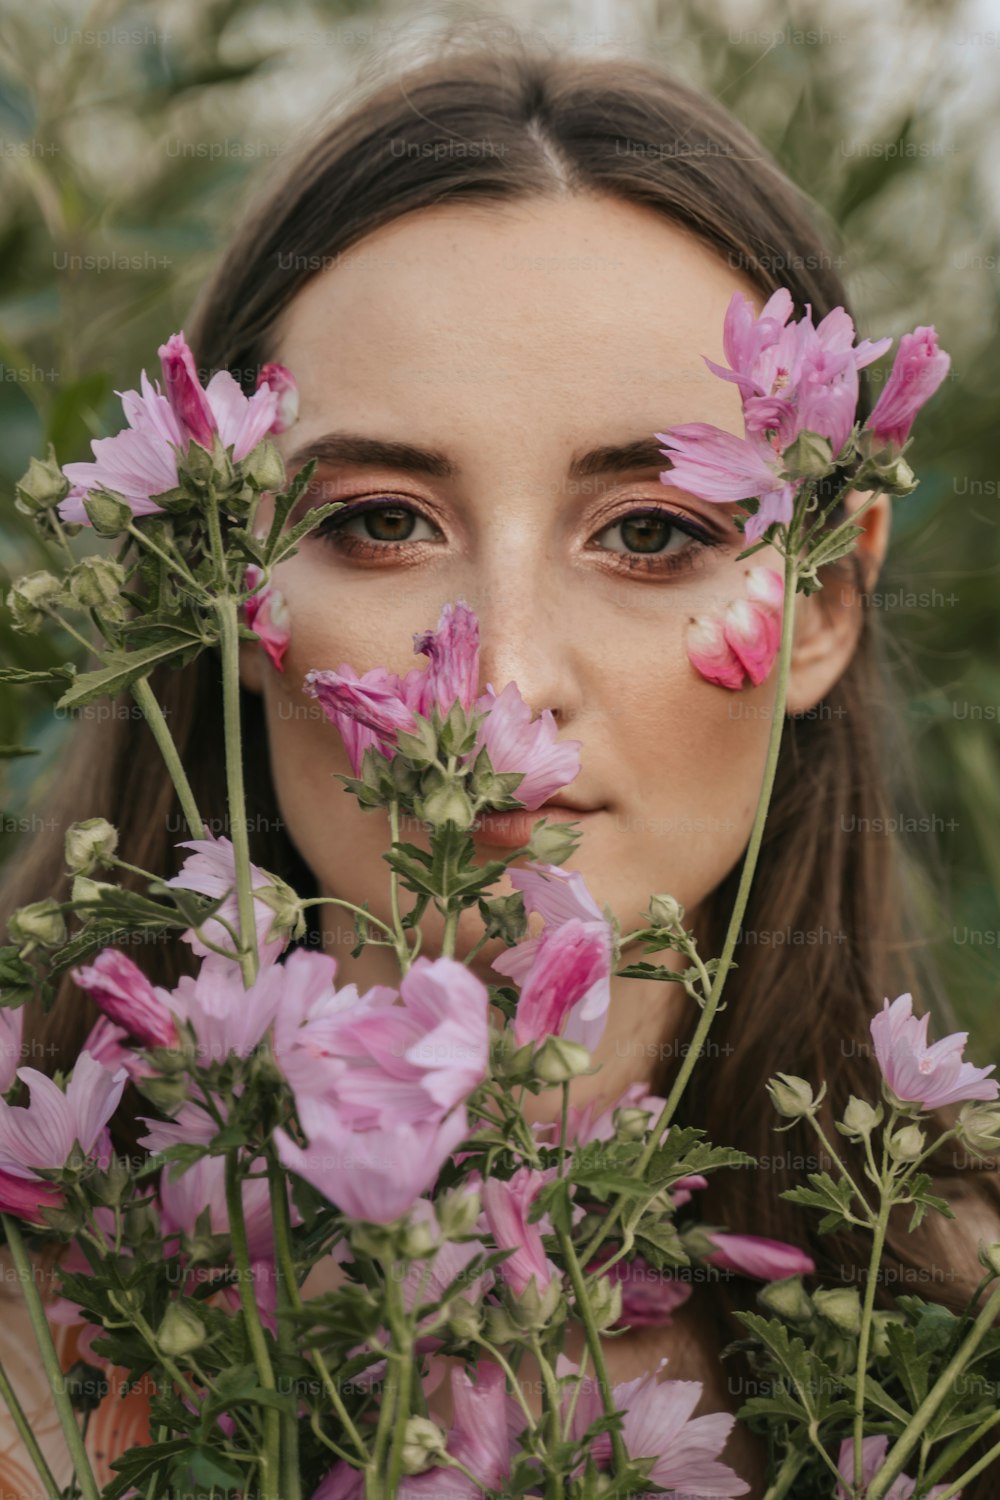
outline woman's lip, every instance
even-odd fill
[[[544,818],[551,824],[584,821],[600,809],[582,811],[559,805],[544,805],[535,811],[517,810],[506,812],[480,812],[471,830],[472,837],[478,842],[497,847],[513,848],[528,844],[535,824]]]

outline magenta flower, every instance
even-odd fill
[[[112,1021],[106,1014],[100,1014],[83,1043],[83,1048],[112,1072],[124,1066],[133,1082],[148,1075],[155,1070],[139,1054],[126,1044],[129,1034],[125,1028]]]
[[[587,889],[580,872],[567,872],[552,864],[533,863],[522,869],[512,868],[507,872],[515,888],[523,892],[526,911],[541,914],[545,926],[540,936],[522,940],[492,962],[493,969],[512,978],[522,988],[513,1030],[518,1045],[556,1033],[593,1051],[603,1035],[609,1005],[613,944],[612,926]]]
[[[112,1072],[85,1051],[80,1052],[65,1091],[40,1071],[27,1067],[18,1068],[16,1076],[29,1087],[29,1106],[13,1106],[0,1099],[0,1169],[13,1176],[31,1180],[37,1179],[37,1169],[63,1168],[77,1143],[85,1156],[106,1146],[105,1127],[118,1105],[128,1076],[124,1067]]]
[[[275,362],[268,362],[263,365],[258,373],[257,390],[266,384],[268,388],[277,398],[276,413],[270,429],[271,433],[275,435],[285,431],[297,421],[299,409],[299,394],[297,384],[293,375],[285,366]]]
[[[547,1215],[534,1222],[529,1222],[528,1215],[541,1190],[555,1174],[555,1167],[542,1170],[520,1167],[508,1181],[490,1177],[482,1184],[481,1193],[484,1222],[498,1249],[511,1249],[515,1252],[499,1265],[498,1273],[518,1297],[522,1296],[533,1279],[539,1294],[544,1294],[554,1277],[560,1276],[559,1268],[546,1256],[542,1235],[553,1232]]]
[[[225,836],[217,837],[209,831],[204,839],[183,841],[177,847],[197,851],[184,859],[180,873],[164,882],[168,886],[174,886],[198,892],[215,899],[230,893],[218,913],[203,924],[203,929],[210,942],[227,949],[232,941],[219,919],[226,920],[236,932],[239,924],[238,900],[236,890],[235,857],[231,840]],[[262,901],[254,900],[254,912],[258,952],[262,966],[273,963],[284,949],[287,940],[282,936],[267,942],[267,935],[275,918],[275,911]],[[181,934],[196,954],[205,957],[213,954],[193,928]],[[271,877],[251,863],[251,885],[254,890],[272,885]]]
[[[413,732],[417,726],[416,716],[429,717],[434,706],[445,716],[455,702],[486,715],[465,765],[471,765],[485,744],[495,771],[523,775],[515,796],[529,811],[537,808],[578,775],[581,741],[558,741],[554,716],[547,709],[535,720],[512,682],[498,695],[491,683],[478,698],[479,658],[478,620],[473,610],[462,599],[443,605],[436,629],[413,634],[414,650],[429,657],[427,669],[415,668],[402,677],[380,666],[359,675],[345,662],[335,671],[309,670],[302,691],[317,699],[342,736],[355,776],[360,776],[365,751],[373,746],[391,759],[396,752],[396,736],[400,731]]]
[[[888,1450],[889,1440],[886,1434],[862,1438],[862,1477],[865,1487],[878,1475],[884,1463]],[[838,1458],[838,1469],[846,1484],[837,1486],[835,1500],[848,1500],[853,1491],[853,1439],[847,1438],[842,1441]],[[885,1500],[910,1500],[916,1488],[916,1481],[905,1475],[900,1475],[886,1493]],[[948,1484],[938,1484],[926,1492],[926,1500],[934,1500],[949,1489]],[[961,1500],[961,1490],[955,1495],[954,1500]]]
[[[665,445],[665,454],[671,461],[671,467],[660,473],[660,482],[679,488],[707,501],[726,503],[759,498],[759,509],[745,521],[744,535],[748,542],[756,542],[773,522],[786,524],[791,520],[794,498],[798,485],[783,478],[780,469],[780,457],[768,444],[755,443],[703,422],[680,424],[664,433],[653,434]]]
[[[155,497],[179,486],[178,460],[183,458],[191,441],[211,450],[216,434],[238,463],[271,431],[279,411],[279,395],[264,386],[248,399],[228,370],[217,371],[203,390],[183,332],[172,335],[159,349],[165,394],[141,372],[140,391],[118,392],[128,426],[115,435],[91,441],[94,461],[66,464],[62,471],[74,487],[57,508],[63,521],[90,525],[82,500],[91,491],[102,488],[122,497],[136,517],[163,512]]]
[[[810,1274],[815,1271],[815,1263],[811,1257],[796,1247],[784,1242],[752,1235],[735,1234],[719,1231],[703,1231],[715,1249],[701,1257],[707,1263],[746,1276],[766,1281],[779,1280],[793,1275]]]
[[[696,617],[688,626],[686,640],[689,659],[698,673],[712,683],[734,690],[743,689],[747,678],[755,687],[767,678],[779,651],[783,610],[783,582],[781,573],[765,567],[749,569],[745,579],[744,596],[730,602],[721,615]]]
[[[243,610],[246,623],[257,635],[276,669],[283,672],[283,659],[290,640],[290,618],[287,606],[281,591],[269,583],[259,587],[263,572],[256,564],[247,564],[244,575],[245,585],[255,591],[244,603]]]
[[[127,954],[110,947],[102,950],[90,964],[71,970],[71,976],[76,984],[91,996],[106,1017],[122,1026],[127,1034],[146,1047],[176,1047],[178,1043],[176,1027],[172,1015],[157,994],[149,980]]]
[[[929,1046],[927,1040],[929,1015],[913,1016],[911,995],[905,992],[891,1003],[885,998],[883,1010],[872,1019],[870,1029],[876,1055],[885,1083],[896,1099],[906,1104],[917,1104],[923,1109],[936,1109],[948,1104],[969,1100],[995,1100],[1000,1092],[1000,1082],[987,1076],[995,1070],[995,1063],[980,1069],[961,1059],[968,1036],[967,1031],[951,1034]]]
[[[623,1413],[622,1438],[630,1458],[656,1457],[648,1480],[689,1500],[721,1500],[746,1494],[751,1487],[719,1459],[736,1419],[731,1413],[714,1413],[695,1418],[692,1414],[702,1395],[703,1387],[700,1381],[656,1379],[668,1360],[662,1358],[656,1370],[612,1387],[614,1406]],[[579,1439],[604,1412],[598,1383],[588,1375],[581,1382],[570,1426],[570,1436]],[[589,1451],[599,1468],[609,1468],[612,1455],[611,1436],[605,1432],[592,1441]],[[557,1356],[556,1375],[560,1378],[576,1373],[576,1367],[563,1355]],[[575,1392],[571,1384],[564,1393],[561,1405],[565,1419]]]
[[[865,426],[879,444],[890,444],[900,447],[907,441],[917,412],[940,386],[947,374],[951,363],[950,356],[938,347],[936,331],[933,326],[919,326],[911,333],[903,335],[888,379]]]
[[[10,1214],[31,1223],[40,1224],[44,1222],[41,1215],[41,1209],[60,1207],[65,1199],[61,1190],[34,1176],[28,1178],[16,1175],[8,1171],[0,1170],[0,1212]]]
[[[285,1167],[313,1185],[327,1200],[351,1218],[377,1223],[389,1224],[407,1212],[436,1179],[443,1165],[469,1131],[465,1105],[460,1105],[441,1122],[424,1122],[363,1131],[346,1126],[332,1109],[327,1111],[322,1131],[312,1131],[308,1146],[301,1147],[280,1128],[273,1134],[279,1156]]]

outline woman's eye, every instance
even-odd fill
[[[608,544],[607,550],[653,557],[673,555],[684,551],[693,540],[708,542],[708,538],[693,526],[681,522],[673,514],[658,508],[654,510],[632,512],[610,524],[597,534],[597,539],[618,533],[618,545]]]
[[[360,506],[350,506],[328,518],[317,527],[314,535],[330,539],[347,550],[375,551],[397,545],[434,539],[435,528],[422,516],[410,507],[397,503],[380,501]]]

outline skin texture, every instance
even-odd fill
[[[774,680],[735,693],[703,681],[687,660],[684,632],[691,617],[724,610],[751,565],[781,563],[770,550],[737,564],[742,541],[727,507],[700,501],[660,483],[663,456],[628,472],[567,478],[573,456],[700,419],[742,434],[738,390],[707,371],[702,354],[722,362],[723,315],[736,288],[763,305],[757,288],[693,237],[645,210],[605,197],[568,196],[489,208],[445,205],[417,212],[377,232],[306,285],[287,309],[270,355],[293,370],[301,390],[300,421],[278,440],[287,461],[331,430],[416,444],[446,453],[459,475],[427,478],[377,466],[320,466],[311,502],[385,495],[422,513],[423,522],[352,520],[347,531],[384,548],[376,558],[352,556],[314,535],[274,573],[291,615],[291,643],[280,673],[253,642],[241,646],[243,682],[264,695],[272,766],[282,817],[325,894],[350,899],[388,920],[387,818],[361,810],[330,774],[352,774],[339,735],[300,686],[310,668],[412,668],[412,633],[436,625],[442,603],[462,597],[476,610],[481,626],[481,686],[514,680],[535,712],[552,709],[562,737],[582,741],[582,770],[565,794],[580,805],[601,809],[583,821],[583,841],[563,868],[581,871],[598,904],[609,903],[625,930],[638,925],[651,893],[670,892],[693,913],[742,855],[751,826],[768,737]],[[596,1073],[573,1081],[573,1104],[646,1080],[676,1030],[683,994],[674,986],[617,979]],[[711,1288],[699,1286],[671,1325],[604,1341],[612,1380],[632,1379],[669,1354],[669,1376],[705,1381],[701,1411],[737,1408],[743,1397],[728,1390],[707,1299]],[[814,598],[798,597],[790,709],[801,712],[816,704],[844,670],[858,635],[860,611],[832,588],[825,613]],[[343,982],[398,984],[394,955],[373,947],[352,961],[353,930],[348,913],[324,905],[324,938]],[[682,552],[684,532],[614,526],[633,510],[653,504],[707,529],[719,545]],[[738,1423],[724,1456],[763,1495],[760,1448]],[[883,498],[866,513],[860,551],[876,572],[887,540],[888,508]],[[525,1099],[530,1118],[557,1118],[559,1091]],[[459,924],[457,956],[470,952],[482,932],[475,912]],[[529,1357],[521,1367],[529,1403],[541,1410],[539,1374]],[[429,909],[422,953],[437,954],[444,923]],[[481,948],[473,968],[488,983],[501,945]],[[313,1271],[310,1294],[336,1284],[341,1273],[333,1264]],[[431,1399],[431,1410],[448,1422],[451,1393],[445,1377]],[[679,564],[641,571],[656,548]],[[578,1359],[583,1341],[578,1324],[570,1330],[566,1353]],[[422,830],[403,827],[403,836],[427,848]],[[395,537],[419,543],[400,555]]]

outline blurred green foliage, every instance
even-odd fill
[[[955,1010],[989,1051],[1000,1047],[997,958],[1000,941],[1000,527],[1000,456],[995,439],[1000,363],[997,268],[1000,263],[996,169],[1000,100],[995,88],[996,40],[973,5],[944,0],[888,8],[662,3],[657,11],[623,0],[604,36],[580,19],[591,7],[536,7],[523,33],[545,35],[572,50],[604,50],[652,58],[715,95],[753,131],[827,215],[838,265],[868,337],[933,323],[954,360],[952,374],[919,424],[912,458],[923,483],[915,496],[896,505],[890,558],[875,603],[883,611],[907,708],[899,731],[915,750],[923,805],[938,835],[913,840],[917,857],[941,862],[944,902],[923,894],[926,933],[946,967]],[[455,10],[327,3],[240,5],[231,0],[66,9],[20,2],[9,5],[0,38],[0,583],[48,563],[38,538],[12,504],[13,482],[51,440],[61,462],[89,456],[89,441],[119,423],[114,387],[135,385],[139,367],[155,368],[157,344],[182,321],[251,179],[270,168],[296,130],[387,51],[414,56],[455,20]],[[36,756],[2,762],[3,856],[17,843],[17,817],[48,780],[66,726],[51,712],[57,689],[0,689],[0,744],[34,745]],[[2,659],[33,668],[81,657],[78,643],[61,635],[15,636],[0,609]],[[515,24],[474,6],[461,14],[502,30]]]

